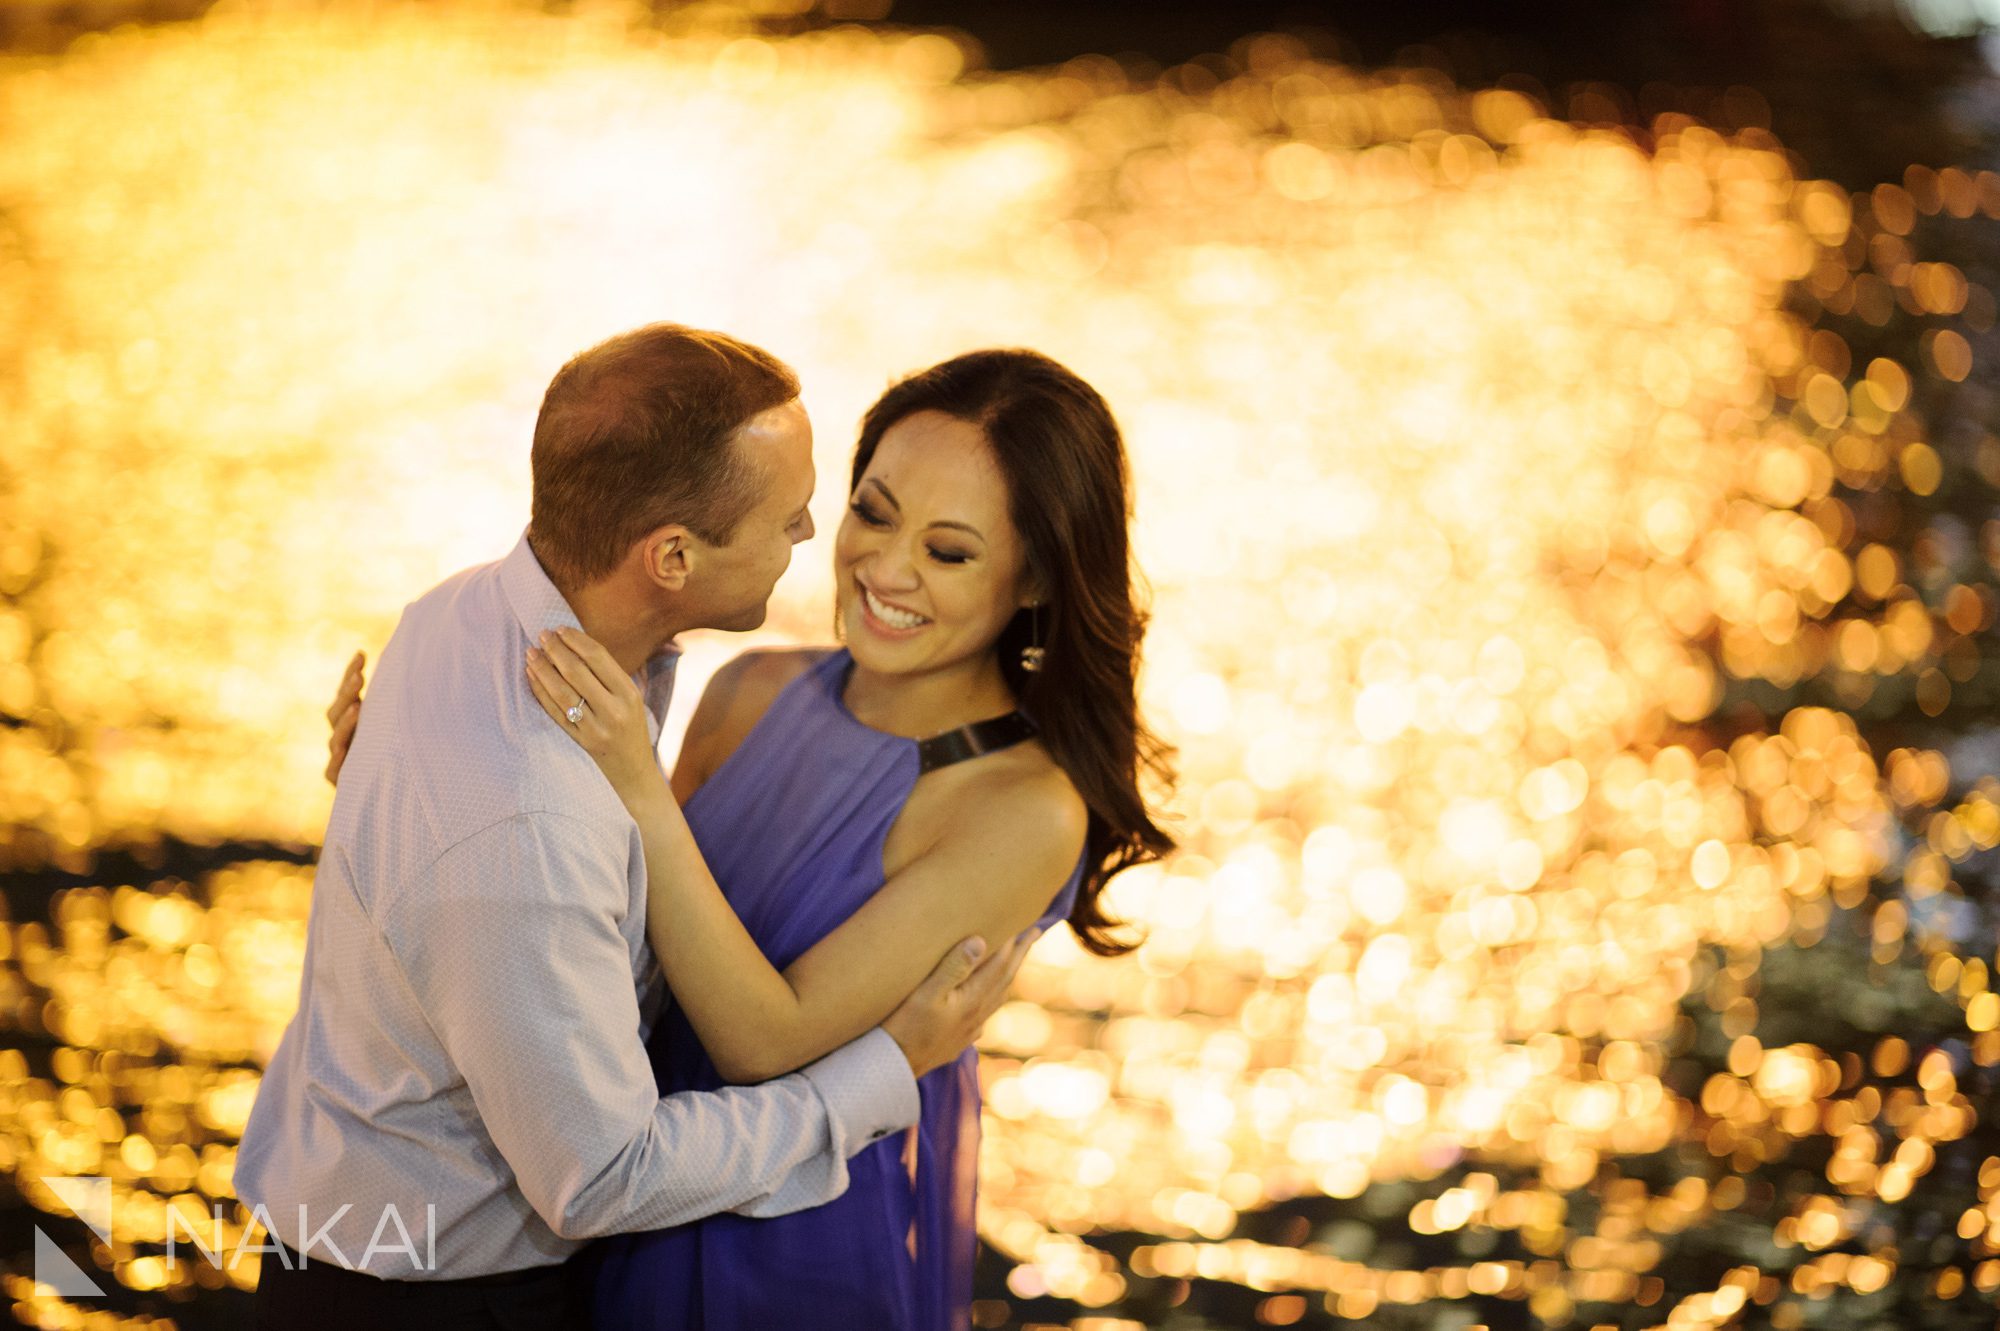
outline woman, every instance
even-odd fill
[[[649,936],[677,1002],[653,1032],[652,1057],[662,1093],[766,1079],[802,1066],[879,1023],[949,947],[968,934],[1000,939],[1065,916],[1088,949],[1120,954],[1099,898],[1111,875],[1172,848],[1138,791],[1142,771],[1167,779],[1165,756],[1137,717],[1133,675],[1144,622],[1131,597],[1126,466],[1119,432],[1102,398],[1063,366],[1030,351],[982,351],[952,359],[894,386],[865,416],[835,552],[837,618],[845,650],[747,652],[718,673],[696,709],[670,785],[659,771],[637,689],[599,646],[572,629],[548,638],[527,664],[543,708],[594,756],[641,829],[648,867]],[[604,1327],[739,1329],[785,1326],[922,1329],[968,1325],[979,1102],[973,1052],[921,1080],[922,1116],[914,1132],[870,1145],[851,1159],[848,1192],[827,1206],[767,1221],[728,1215],[600,1244],[595,1315]],[[335,769],[353,718],[358,666],[335,703]]]

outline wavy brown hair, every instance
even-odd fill
[[[1061,364],[1032,350],[996,349],[963,354],[894,384],[866,413],[855,453],[849,490],[859,483],[885,431],[916,412],[937,411],[981,428],[1008,486],[1010,517],[1025,542],[1029,571],[1045,595],[1039,613],[1022,610],[1002,630],[997,646],[1000,667],[1013,694],[1039,727],[1040,738],[1089,808],[1085,874],[1068,921],[1088,951],[1117,956],[1137,945],[1116,937],[1100,900],[1107,881],[1127,867],[1160,859],[1176,845],[1147,809],[1139,784],[1148,776],[1166,788],[1174,781],[1170,750],[1143,724],[1136,703],[1136,673],[1147,616],[1136,602],[1128,533],[1131,516],[1129,473],[1121,434],[1107,404],[1095,390]],[[1039,673],[1022,669],[1020,651],[1031,643],[1038,619],[1045,660]]]

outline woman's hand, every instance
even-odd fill
[[[648,714],[641,690],[602,646],[579,629],[565,627],[542,634],[539,649],[530,646],[526,657],[530,683],[544,711],[596,761],[630,811],[663,793],[667,785],[648,726]],[[581,703],[575,722],[570,719],[571,709]]]
[[[344,764],[359,720],[364,679],[365,652],[358,651],[348,664],[334,699],[326,714],[331,730],[328,746],[329,759],[324,775],[329,782],[337,786],[338,774]]]

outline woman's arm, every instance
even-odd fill
[[[586,635],[567,630],[546,643],[547,656],[529,659],[531,682],[546,711],[599,761],[639,826],[648,869],[648,935],[677,1000],[724,1078],[739,1082],[762,1080],[798,1068],[879,1024],[927,974],[948,949],[972,933],[990,940],[1012,938],[1037,919],[1074,867],[1086,833],[1084,806],[1059,771],[993,778],[959,805],[932,843],[854,915],[781,974],[772,967],[728,905],[703,861],[651,749],[638,689]],[[571,727],[561,714],[580,695],[588,706],[583,722]]]
[[[1051,801],[1024,790],[993,791],[940,837],[937,844],[891,878],[862,908],[782,973],[772,967],[717,888],[665,783],[633,809],[646,853],[649,937],[675,996],[722,1075],[733,1083],[761,1081],[801,1067],[880,1023],[953,945],[968,935],[1009,940],[1035,921],[1071,871],[1084,836],[1080,816],[1068,850],[1049,851],[1060,839],[1023,825],[1040,810],[1048,820]]]

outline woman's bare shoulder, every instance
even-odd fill
[[[838,649],[821,647],[748,648],[722,666],[712,679],[704,696],[720,687],[730,692],[738,703],[755,705],[760,713],[785,686]]]
[[[742,652],[718,669],[708,682],[690,720],[676,768],[675,786],[682,799],[719,767],[750,732],[784,688],[835,650],[831,648],[754,648]]]
[[[1088,806],[1071,779],[1039,742],[1028,742],[939,770],[922,778],[894,832],[894,844],[885,848],[902,864],[933,853],[1005,846],[1010,857],[1059,865],[1066,875],[1087,836]]]
[[[909,865],[921,862],[955,882],[970,884],[968,904],[977,899],[1007,929],[1021,929],[1047,909],[1052,896],[1071,876],[1088,839],[1088,806],[1070,778],[1035,742],[956,765],[958,779],[932,808],[933,816],[921,849],[913,846]],[[954,774],[954,767],[932,774],[941,777]]]
[[[967,789],[961,793],[961,804],[968,810],[983,809],[989,818],[996,815],[1005,820],[1019,819],[1039,829],[1040,834],[1061,844],[1081,835],[1088,816],[1087,805],[1069,775],[1057,764],[1040,742],[1024,743],[990,757],[992,761],[966,764]]]

